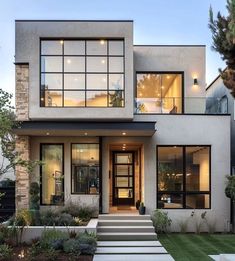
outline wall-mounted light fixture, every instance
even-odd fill
[[[199,79],[195,78],[193,80],[193,85],[198,85],[198,80]]]

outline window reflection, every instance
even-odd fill
[[[166,74],[150,73],[146,73],[144,74],[137,74],[137,90],[136,107],[137,113],[162,113],[171,114],[182,113],[182,74],[174,74],[170,73]]]
[[[65,91],[64,94],[64,106],[73,107],[84,107],[85,105],[85,92],[83,91]]]
[[[41,88],[42,90],[53,89],[62,89],[62,74],[41,74]]]
[[[93,40],[74,40],[60,39],[58,40],[41,40],[41,79],[40,102],[40,106],[53,107],[59,107],[63,106],[70,107],[124,107],[124,40],[109,40],[105,39]]]
[[[64,178],[63,169],[63,145],[53,145],[43,144],[41,148],[41,153],[42,157],[41,159],[44,164],[43,163],[41,168],[42,192],[42,204],[51,205],[51,204],[55,205],[59,205],[63,203],[64,198],[63,183],[63,176]]]
[[[107,107],[107,91],[87,91],[87,106],[92,107]]]
[[[72,193],[91,194],[97,194],[99,191],[99,144],[72,144]]]
[[[79,89],[77,90],[85,89],[85,74],[64,74],[64,89]]]

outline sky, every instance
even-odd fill
[[[210,4],[215,14],[220,10],[222,14],[226,14],[226,0],[0,0],[0,88],[12,93],[14,93],[15,77],[14,59],[15,49],[15,20],[25,19],[84,20],[134,20],[134,44],[138,44],[195,45],[206,45],[207,56],[206,57],[206,77],[208,85],[218,74],[218,68],[224,68],[225,64],[221,59],[219,54],[211,50],[212,41],[210,32],[208,26],[208,17]]]

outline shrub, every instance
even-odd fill
[[[55,212],[56,211],[54,211],[50,209],[40,212],[41,218],[41,223],[42,225],[51,226],[55,225],[55,220],[56,220],[58,216]]]
[[[156,233],[166,233],[172,222],[172,220],[168,217],[168,213],[166,212],[162,212],[158,209],[153,212],[152,217],[153,224],[155,228]]]
[[[86,206],[78,206],[73,203],[71,203],[62,208],[61,212],[64,213],[70,214],[73,217],[77,217],[84,221],[86,221],[90,220],[94,213],[94,209],[90,207]]]
[[[27,209],[22,209],[18,211],[15,217],[14,222],[16,226],[28,226],[32,223],[32,219],[31,212]]]
[[[41,237],[40,242],[40,246],[44,249],[52,248],[56,250],[61,249],[62,249],[63,243],[65,240],[69,239],[69,237],[68,233],[63,232],[58,230],[53,229],[51,230],[44,230]]]
[[[49,248],[45,250],[44,249],[43,253],[46,259],[46,260],[51,261],[57,260],[58,255],[59,255],[58,251],[56,251],[56,250],[52,248]]]
[[[97,245],[97,240],[95,235],[87,232],[83,233],[81,233],[76,237],[79,243],[80,250],[81,254],[88,255],[93,255],[95,253]]]
[[[39,197],[40,188],[38,183],[36,182],[32,182],[30,185],[30,191],[29,189],[30,197],[30,209],[35,210],[39,210],[40,207],[39,204],[40,195]]]
[[[66,253],[80,255],[80,244],[78,240],[73,238],[74,239],[70,239],[64,242],[63,247],[64,252]]]
[[[63,213],[61,214],[57,217],[55,221],[56,225],[61,226],[65,226],[76,225],[76,223],[72,216],[71,215],[66,213]]]
[[[3,244],[1,245],[0,246],[0,260],[7,260],[11,258],[12,256],[13,249],[9,246],[7,244]]]

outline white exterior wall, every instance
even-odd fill
[[[185,112],[189,113],[194,112],[200,113],[204,113],[205,109],[205,88],[206,84],[205,79],[205,46],[134,46],[134,73],[139,72],[184,72],[184,87],[185,107]],[[198,86],[193,86],[193,81],[194,77],[198,79]]]
[[[113,22],[105,22],[73,21],[62,22],[51,21],[45,22],[34,21],[30,22],[16,21],[16,37],[15,63],[29,63],[29,118],[33,120],[48,119],[61,119],[70,119],[90,120],[91,118],[95,120],[122,119],[129,120],[133,119],[133,24],[131,21]],[[40,107],[40,96],[39,98],[40,90],[40,38],[61,38],[96,38],[100,39],[107,38],[120,38],[124,39],[125,49],[125,107],[121,108],[58,108],[50,107],[52,108]]]

